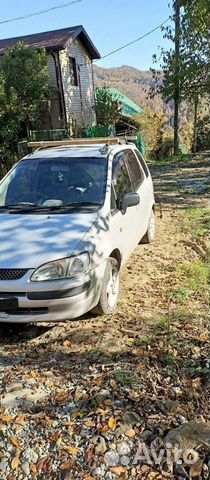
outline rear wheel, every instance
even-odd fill
[[[112,314],[116,309],[119,297],[120,289],[120,278],[119,265],[116,259],[110,257],[107,261],[106,267],[102,284],[101,292],[98,305],[92,310],[95,313],[100,315],[107,314]]]
[[[150,216],[150,217],[147,231],[143,237],[140,242],[142,244],[148,244],[154,241],[155,237],[155,214],[153,209]]]

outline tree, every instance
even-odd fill
[[[41,114],[46,108],[51,88],[50,76],[48,71],[46,50],[42,48],[38,51],[31,48],[26,48],[23,43],[19,43],[12,47],[7,49],[2,61],[2,70],[5,80],[5,95],[9,98],[12,91],[16,98],[16,107],[18,111],[20,122],[25,125],[29,129],[40,118]]]
[[[14,160],[17,150],[17,143],[20,135],[29,131],[41,118],[42,113],[46,109],[49,97],[53,91],[48,70],[47,61],[47,55],[45,49],[41,49],[37,51],[30,48],[26,48],[21,42],[13,47],[8,49],[1,61],[0,84],[0,153],[1,157],[7,164],[8,168]]]
[[[161,48],[160,63],[160,70],[151,69],[156,82],[154,92],[161,92],[167,101],[174,100],[174,146],[175,154],[178,148],[179,114],[180,103],[184,100],[194,105],[194,142],[196,135],[197,113],[200,99],[207,93],[208,89],[207,72],[209,64],[209,60],[207,54],[208,50],[209,28],[209,7],[208,0],[173,0],[172,6],[173,10],[172,21],[172,25],[162,28],[165,38],[169,39],[173,44],[173,48],[166,51]],[[157,56],[154,54],[154,62],[158,61]],[[161,82],[160,74],[164,74]]]
[[[181,85],[181,65],[180,32],[180,0],[173,0],[172,5],[173,13],[171,17],[174,27],[172,26],[162,27],[163,37],[166,38],[172,42],[174,48],[167,51],[162,48],[160,56],[160,70],[152,69],[155,85],[152,89],[151,94],[161,93],[166,101],[174,100],[174,153],[177,154],[179,146],[179,107],[181,100],[180,83]],[[153,55],[153,60],[155,63],[159,60],[156,55]]]
[[[98,124],[105,126],[113,125],[120,118],[121,106],[120,101],[112,95],[108,88],[104,86],[96,89],[95,98],[95,105],[97,120]]]
[[[175,52],[174,56],[175,62],[175,66],[174,89],[174,150],[175,156],[178,152],[179,148],[179,115],[180,93],[180,81],[179,77],[180,71],[180,66],[179,62],[180,58],[180,0],[174,0],[174,11],[175,35],[174,39],[175,47]]]
[[[17,103],[17,97],[13,89],[12,89],[6,93],[5,83],[5,79],[2,73],[0,75],[0,151],[1,165],[4,171],[4,166],[5,162],[9,168],[12,164],[15,151],[15,145],[18,139],[18,133],[21,127],[20,119],[18,114]]]
[[[210,93],[210,81],[209,72],[210,58],[208,54],[209,50],[210,19],[209,0],[182,0],[183,4],[182,27],[182,39],[185,56],[185,67],[186,71],[185,80],[182,87],[183,91],[183,95],[193,107],[194,111],[194,118],[192,150],[196,152],[197,134],[197,127],[199,115],[202,111],[206,98]]]
[[[146,148],[147,156],[150,157],[154,156],[158,158],[162,148],[164,137],[165,137],[164,126],[167,122],[167,118],[164,116],[160,116],[153,112],[145,108],[144,111],[144,115],[137,114],[133,119],[140,128],[140,131],[143,137]]]

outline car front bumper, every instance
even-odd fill
[[[86,313],[98,303],[100,294],[101,282],[103,278],[105,268],[105,264],[101,264],[95,269],[89,272],[81,278],[40,282],[30,282],[30,278],[34,270],[29,270],[22,279],[16,280],[0,281],[0,299],[7,299],[18,298],[18,307],[14,310],[0,311],[0,322],[13,323],[50,322],[54,322],[74,319]]]

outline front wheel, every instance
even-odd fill
[[[154,241],[155,237],[155,214],[153,210],[152,211],[150,217],[148,226],[147,230],[145,234],[141,240],[140,243],[143,244],[148,244]]]
[[[108,314],[112,314],[115,310],[117,306],[118,301],[120,292],[120,278],[119,265],[116,259],[110,257],[107,261],[106,267],[102,284],[101,292],[98,305],[91,311],[99,315]]]

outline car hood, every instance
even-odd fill
[[[44,263],[57,259],[66,257],[74,253],[74,250],[78,244],[97,218],[97,212],[83,213],[79,213],[73,214],[42,215],[4,214],[0,214],[0,268],[20,268],[33,269]]]

